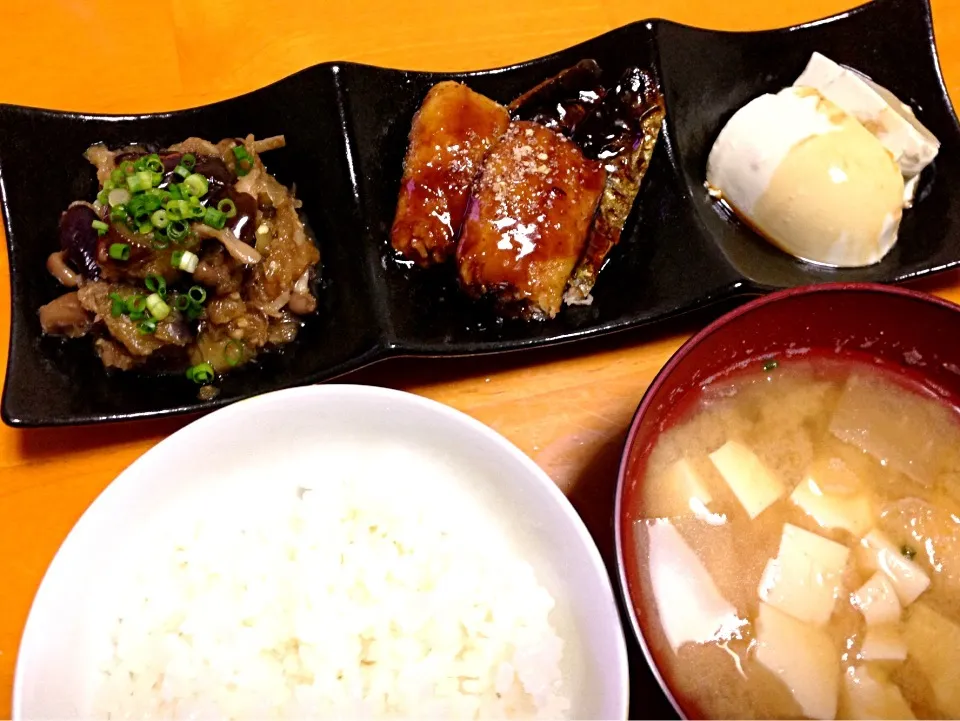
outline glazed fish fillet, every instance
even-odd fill
[[[461,286],[473,297],[490,297],[506,312],[531,318],[554,317],[560,309],[568,279],[583,254],[589,230],[605,186],[606,173],[601,162],[588,159],[576,144],[562,135],[533,121],[512,122],[498,143],[490,150],[473,190],[462,227],[457,257]]]
[[[650,72],[634,67],[628,69],[613,88],[604,88],[600,82],[601,70],[595,61],[585,60],[567,69],[516,99],[509,107],[514,118],[532,120],[572,138],[588,157],[602,161],[607,172],[606,185],[584,254],[571,277],[564,301],[571,304],[589,303],[591,290],[608,255],[618,242],[650,162],[664,117],[663,95]]]
[[[473,91],[461,83],[446,81],[436,85],[429,91],[412,123],[395,218],[391,232],[391,242],[394,249],[407,259],[423,266],[442,262],[453,256],[456,246],[456,238],[466,209],[471,187],[486,153],[507,128],[509,121],[507,109],[490,99]]]

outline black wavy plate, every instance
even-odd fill
[[[756,33],[724,33],[691,28],[663,21],[638,22],[550,56],[507,68],[462,74],[405,72],[346,63],[317,65],[257,91],[210,106],[159,115],[95,116],[0,105],[0,185],[10,258],[12,299],[11,343],[2,406],[2,420],[13,426],[80,424],[205,410],[277,388],[326,380],[379,359],[402,355],[462,355],[505,351],[570,341],[661,321],[701,307],[786,286],[837,280],[902,281],[960,265],[960,197],[949,190],[960,185],[960,129],[939,73],[928,3],[920,0],[877,0],[845,14],[794,28]],[[96,178],[81,154],[90,143],[173,142],[191,134],[215,139],[251,132],[263,136],[284,132],[289,146],[268,156],[268,166],[284,184],[295,184],[323,255],[318,317],[307,326],[293,349],[226,377],[215,402],[198,403],[195,386],[181,378],[105,374],[88,342],[42,338],[36,309],[61,291],[44,270],[46,256],[57,247],[58,214],[74,199],[93,197]],[[410,120],[429,86],[451,76],[502,102],[585,57],[596,58],[610,79],[632,64],[649,67],[658,75],[666,97],[667,123],[624,236],[596,284],[593,306],[565,309],[557,319],[543,324],[501,320],[457,291],[452,272],[408,270],[392,262],[388,240]],[[943,144],[937,161],[924,177],[917,206],[903,220],[900,242],[882,263],[866,269],[832,270],[809,265],[782,254],[718,211],[703,191],[702,179],[710,143],[731,114],[752,97],[788,84],[799,74],[814,49],[865,72],[910,103]]]

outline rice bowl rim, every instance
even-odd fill
[[[611,640],[616,648],[615,669],[605,669],[604,676],[614,671],[619,677],[619,696],[616,700],[617,718],[627,718],[629,699],[629,675],[625,633],[619,614],[612,582],[597,546],[583,521],[569,500],[543,469],[513,443],[490,427],[461,411],[434,400],[400,390],[353,384],[332,384],[285,389],[242,400],[197,419],[164,438],[141,455],[117,475],[93,500],[62,541],[46,570],[31,603],[18,649],[15,666],[12,699],[12,721],[26,721],[22,707],[26,674],[37,671],[38,663],[24,663],[31,655],[46,616],[63,605],[56,599],[71,591],[60,579],[70,548],[96,533],[97,527],[114,516],[119,506],[113,499],[135,493],[136,484],[147,482],[150,468],[169,465],[170,460],[181,457],[180,450],[225,422],[235,422],[247,416],[254,419],[265,406],[277,404],[290,407],[296,404],[350,403],[355,400],[374,399],[438,416],[448,424],[461,426],[468,434],[483,438],[495,446],[497,452],[514,460],[525,471],[513,481],[539,488],[562,515],[562,521],[589,558],[589,575],[596,594],[601,597],[607,613],[615,619],[616,637]],[[541,565],[528,560],[534,568]]]

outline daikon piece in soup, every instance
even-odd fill
[[[705,385],[691,408],[655,440],[643,477],[628,500],[628,563],[633,563],[640,589],[636,608],[650,652],[681,707],[688,715],[715,718],[960,718],[960,414],[929,390],[872,364],[814,357],[785,360],[728,376]]]

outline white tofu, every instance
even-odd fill
[[[664,518],[674,518],[693,515],[699,517],[703,514],[713,499],[705,483],[689,460],[684,458],[677,461],[661,474],[652,477],[648,482],[650,486],[645,492],[646,501],[644,512],[647,517]]]
[[[837,651],[828,634],[824,631],[801,622],[767,604],[761,603],[756,624],[756,660],[779,677],[789,689],[806,717],[814,719],[834,719],[836,715],[840,672]]]
[[[903,556],[898,548],[883,534],[874,528],[861,540],[861,544],[875,560],[876,567],[889,578],[896,591],[899,600],[902,606],[906,606],[914,602],[930,585],[930,579],[920,566]]]
[[[916,662],[929,682],[939,711],[947,718],[960,719],[960,627],[921,602],[909,609],[905,627],[905,635],[911,660]]]
[[[884,719],[915,719],[915,716],[897,686],[884,679],[878,678],[865,666],[849,667],[844,674],[841,702],[842,718],[867,720]]]
[[[851,596],[851,601],[854,606],[859,609],[869,626],[877,626],[885,624],[895,623],[900,620],[902,609],[896,590],[892,582],[883,572],[878,570],[874,575],[855,592]]]
[[[802,75],[795,81],[794,86],[812,87],[833,103],[861,122],[890,152],[906,179],[915,178],[937,156],[940,146],[939,141],[915,116],[912,110],[889,91],[855,70],[840,65],[818,53],[814,53]],[[915,183],[909,183],[905,190],[905,204],[912,200]]]
[[[777,557],[767,563],[758,588],[758,593],[761,600],[801,621],[820,626],[828,622],[840,592],[842,577],[850,552],[847,547],[790,524],[785,524]]]
[[[652,588],[661,624],[670,646],[676,651],[685,643],[706,643],[731,638],[747,621],[739,617],[736,608],[723,597],[709,573],[694,551],[686,542],[671,522],[665,520],[646,522],[649,541],[649,558]]]
[[[835,477],[853,476],[849,479],[843,478],[849,485],[861,485],[851,470],[838,458],[830,458],[814,465],[790,496],[790,500],[816,521],[822,528],[829,529],[837,528],[846,530],[859,538],[872,527],[875,521],[872,503],[866,491],[849,494],[830,493],[831,482]]]
[[[751,519],[755,517],[786,493],[785,486],[762,462],[751,450],[741,443],[731,440],[709,455],[711,461],[729,486]]]
[[[860,651],[860,658],[865,661],[906,661],[908,650],[906,641],[898,628],[893,625],[887,625],[868,628]]]

